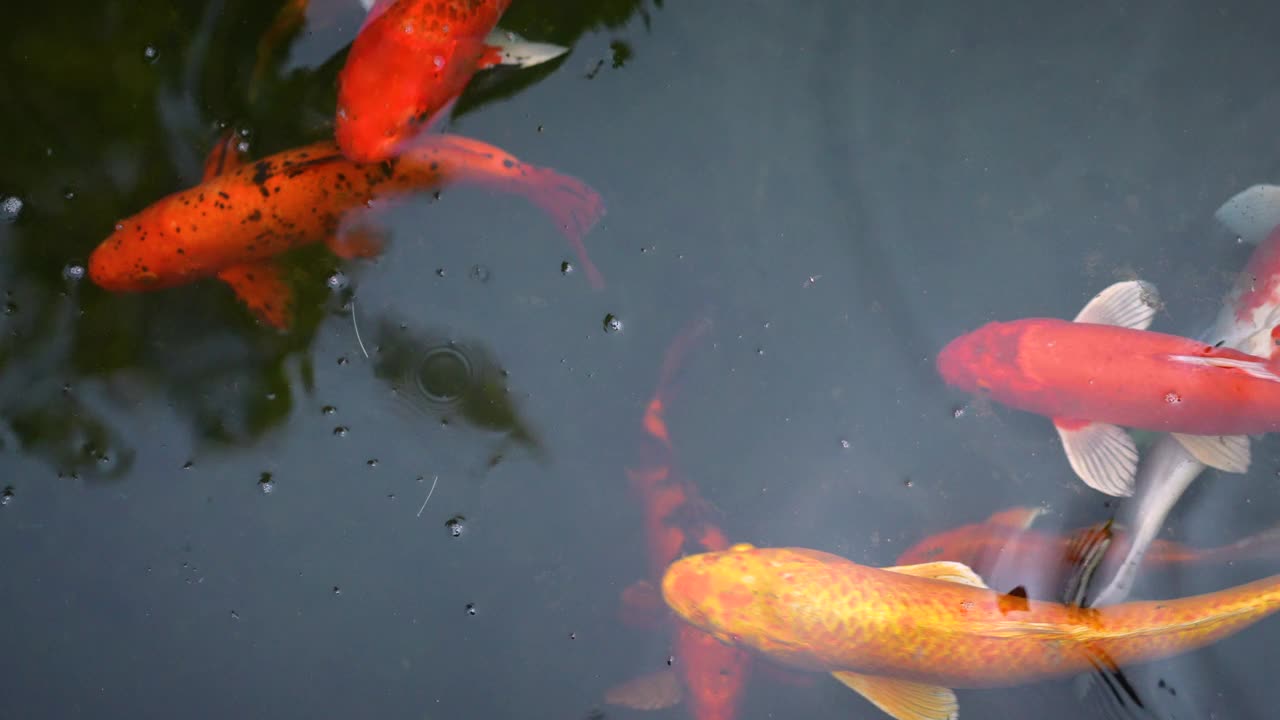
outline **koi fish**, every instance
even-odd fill
[[[338,105],[336,117],[336,139],[345,155],[360,162],[382,161],[403,151],[409,141],[434,124],[460,94],[478,70],[501,64],[529,67],[567,53],[567,47],[529,43],[511,33],[494,33],[496,24],[510,4],[510,0],[380,0],[371,9],[352,45],[338,80]]]
[[[1014,507],[993,514],[983,522],[965,525],[926,537],[899,555],[895,564],[910,565],[938,561],[960,562],[970,567],[992,587],[1003,591],[1021,587],[1028,597],[1039,599],[1058,599],[1069,604],[1078,604],[1078,596],[1090,573],[1105,565],[1104,553],[1125,552],[1132,542],[1130,534],[1108,522],[1099,523],[1061,534],[1032,529],[1032,524],[1045,510],[1039,507]],[[1280,526],[1260,532],[1230,544],[1211,548],[1196,548],[1168,540],[1153,540],[1140,561],[1144,567],[1202,564],[1257,557],[1280,557]]]
[[[1280,214],[1280,186],[1255,185],[1233,196],[1215,212],[1215,218],[1244,241],[1259,245],[1235,283],[1213,325],[1200,337],[1208,344],[1235,349],[1262,357],[1271,357],[1274,353],[1273,329],[1280,325]],[[1172,436],[1163,436],[1151,447],[1138,471],[1137,484],[1139,491],[1137,502],[1125,509],[1129,524],[1133,529],[1132,541],[1110,577],[1089,604],[1100,605],[1119,603],[1128,597],[1147,552],[1172,509],[1185,491],[1206,468]]]
[[[958,704],[952,688],[1006,687],[1097,669],[1117,672],[1120,665],[1156,660],[1203,647],[1243,629],[1280,609],[1280,574],[1223,591],[1180,599],[1129,603],[1101,608],[1082,608],[990,591],[974,571],[959,562],[938,562],[880,569],[859,565],[839,556],[803,548],[758,548],[743,544],[724,551],[688,556],[670,565],[661,583],[664,600],[677,615],[730,646],[749,649],[794,668],[829,673],[897,720],[944,720],[958,718]]]
[[[114,232],[93,251],[88,262],[88,276],[99,286],[114,292],[150,291],[184,284],[209,276],[225,281],[261,321],[278,328],[289,327],[292,315],[292,294],[273,258],[306,243],[324,242],[342,258],[363,257],[379,253],[382,244],[351,225],[348,211],[366,209],[370,202],[435,191],[457,183],[469,183],[520,195],[547,213],[569,240],[589,273],[598,273],[587,257],[582,238],[605,212],[602,200],[594,190],[577,179],[522,162],[499,148],[460,136],[438,135],[398,158],[365,165],[346,159],[331,140],[287,151],[247,164],[242,162],[235,149],[235,136],[217,147],[207,163],[203,183],[164,198],[117,224]]]
[[[669,346],[655,391],[646,408],[643,420],[646,464],[626,471],[632,487],[641,500],[652,582],[641,581],[624,592],[624,611],[635,617],[662,607],[655,585],[669,563],[687,552],[724,550],[730,545],[721,529],[705,518],[695,486],[681,478],[674,468],[674,449],[664,417],[673,376],[685,352],[710,326],[706,318],[689,325]],[[689,715],[696,720],[730,720],[734,718],[751,669],[748,653],[725,645],[709,635],[685,623],[671,623],[674,666],[635,679],[607,690],[606,703],[649,711],[674,706],[687,696]]]
[[[1248,435],[1280,429],[1280,375],[1270,359],[1173,335],[1147,331],[1159,299],[1153,286],[1140,281],[1126,281],[1110,286],[1095,297],[1072,322],[1048,318],[994,322],[950,342],[939,354],[936,365],[945,382],[961,389],[984,393],[1004,405],[1052,417],[1073,470],[1091,487],[1114,496],[1132,495],[1138,457],[1134,441],[1120,426],[1169,433],[1200,463],[1229,472],[1246,472],[1250,459]]]

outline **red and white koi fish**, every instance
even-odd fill
[[[641,501],[649,560],[649,581],[641,581],[624,592],[624,611],[633,617],[656,612],[662,605],[655,585],[669,564],[683,554],[725,549],[730,546],[722,530],[706,518],[704,505],[693,484],[684,480],[675,469],[674,449],[664,417],[673,376],[685,352],[709,328],[709,321],[704,318],[687,327],[669,346],[656,389],[644,413],[645,464],[627,470],[631,485]],[[751,668],[750,658],[743,650],[728,647],[703,631],[668,617],[663,623],[671,629],[674,665],[609,689],[605,697],[607,703],[639,709],[652,710],[673,706],[684,700],[693,720],[730,720],[735,717]]]
[[[1280,186],[1255,185],[1233,196],[1215,212],[1215,217],[1241,240],[1259,245],[1231,290],[1214,324],[1200,338],[1208,344],[1230,348],[1267,358],[1274,356],[1273,330],[1280,321]],[[1107,578],[1101,589],[1087,604],[1104,605],[1121,602],[1129,596],[1145,555],[1175,504],[1206,467],[1173,436],[1163,436],[1151,446],[1138,471],[1136,502],[1125,510],[1127,524],[1133,528],[1132,539],[1114,572],[1097,576]]]
[[[228,283],[261,321],[278,328],[289,327],[292,315],[292,293],[273,260],[282,253],[309,243],[324,242],[343,258],[376,255],[381,245],[354,232],[342,232],[348,211],[367,212],[370,201],[432,192],[457,183],[468,183],[521,195],[548,214],[569,240],[589,273],[594,272],[581,239],[605,212],[600,195],[579,180],[523,162],[494,146],[459,136],[439,134],[403,155],[381,163],[357,163],[346,158],[330,140],[244,164],[237,155],[235,136],[217,147],[207,163],[202,184],[167,196],[117,224],[114,232],[95,249],[88,261],[88,276],[103,289],[119,292],[150,291],[184,284],[212,276]]]
[[[1111,495],[1132,495],[1138,457],[1134,441],[1120,426],[1169,433],[1199,462],[1230,472],[1245,472],[1249,464],[1249,435],[1280,430],[1280,369],[1269,359],[1183,337],[1146,331],[1158,303],[1155,287],[1140,281],[1126,281],[1110,286],[1094,298],[1072,322],[1049,318],[1031,318],[1007,322],[994,322],[950,342],[938,355],[937,368],[947,383],[972,392],[980,392],[1008,406],[1052,417],[1073,470],[1090,486]]]

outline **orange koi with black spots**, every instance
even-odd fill
[[[330,140],[279,153],[252,163],[242,163],[236,153],[234,137],[220,145],[209,159],[203,183],[160,200],[117,224],[115,231],[94,250],[88,262],[88,275],[99,287],[118,292],[148,291],[180,285],[210,276],[227,282],[264,323],[284,329],[291,323],[291,294],[272,259],[282,253],[309,243],[326,242],[339,256],[354,257],[376,254],[381,246],[344,229],[350,210],[366,212],[373,201],[433,192],[461,182],[521,195],[547,213],[570,241],[591,278],[599,283],[598,273],[587,256],[581,239],[605,212],[602,199],[592,188],[572,177],[523,162],[496,147],[457,135],[435,135],[403,156],[379,163],[356,163],[344,157]]]
[[[662,593],[669,607],[689,623],[736,648],[749,648],[792,667],[829,673],[898,720],[949,720],[959,716],[953,688],[1001,687],[1172,656],[1204,646],[1231,635],[1280,609],[1280,575],[1214,593],[1179,599],[1127,603],[1098,608],[1083,608],[990,591],[973,571],[961,563],[940,562],[881,569],[863,566],[833,554],[802,548],[762,548],[739,544],[729,550],[690,556],[672,563],[662,581]]]

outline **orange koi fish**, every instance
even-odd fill
[[[990,591],[973,571],[961,563],[941,562],[876,569],[824,552],[800,548],[758,548],[743,544],[724,551],[688,556],[670,565],[662,581],[662,593],[669,607],[688,622],[735,648],[749,648],[791,667],[829,673],[897,720],[950,720],[958,717],[958,704],[952,688],[1004,687],[1181,654],[1225,638],[1280,609],[1280,575],[1218,592],[1181,599],[1126,603],[1100,608],[1083,608]]]
[[[273,260],[277,255],[306,244],[323,241],[342,258],[376,255],[381,245],[349,229],[347,212],[366,209],[370,202],[432,192],[457,183],[469,183],[521,195],[547,213],[566,236],[589,273],[598,273],[587,257],[582,238],[605,212],[602,200],[594,190],[577,179],[522,162],[499,148],[459,136],[440,134],[398,158],[365,165],[345,158],[333,142],[321,142],[244,164],[235,151],[236,137],[216,148],[207,164],[203,183],[161,199],[135,215],[117,223],[115,231],[94,250],[88,261],[88,276],[103,289],[119,292],[149,291],[181,285],[209,276],[225,281],[262,321],[279,329],[290,326],[292,295]]]
[[[694,486],[680,477],[674,470],[674,450],[664,417],[672,377],[688,347],[709,328],[709,320],[703,319],[687,327],[669,346],[654,395],[647,405],[643,421],[648,464],[627,471],[632,487],[642,501],[646,541],[649,549],[650,576],[655,584],[669,564],[684,553],[726,549],[729,544],[722,531],[699,512],[701,501]],[[730,720],[734,717],[751,668],[748,653],[725,645],[705,633],[685,623],[672,624],[673,666],[609,689],[605,699],[611,704],[646,710],[667,708],[686,698],[690,716],[696,720]],[[641,581],[624,592],[624,612],[641,613],[662,607],[653,584]]]
[[[494,33],[495,26],[510,4],[510,0],[381,0],[373,6],[354,41],[338,80],[337,141],[343,152],[352,159],[365,162],[383,160],[404,151],[407,142],[435,123],[439,116],[457,98],[478,70],[501,64],[534,65],[564,54],[566,47],[528,43],[509,33]]]
[[[910,565],[938,561],[960,562],[970,567],[992,587],[1004,591],[1020,587],[1032,598],[1075,602],[1090,573],[1105,564],[1102,552],[1125,555],[1131,541],[1129,533],[1109,522],[1096,524],[1060,534],[1032,529],[1031,525],[1044,510],[1038,507],[1014,507],[994,514],[981,523],[969,524],[929,536],[904,551],[896,560],[897,565]],[[1169,540],[1154,540],[1140,560],[1143,567],[1165,567],[1173,565],[1202,564],[1257,557],[1280,557],[1280,527],[1269,529],[1227,545],[1211,548],[1194,548]]]

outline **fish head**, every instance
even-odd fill
[[[1019,352],[1022,336],[1027,331],[1026,321],[991,322],[978,329],[954,339],[939,352],[936,362],[937,370],[947,384],[969,392],[991,391],[1023,384],[1024,378],[1019,365]]]
[[[114,230],[91,254],[88,260],[88,276],[98,286],[113,292],[133,292],[160,289],[180,285],[190,281],[197,273],[179,247],[166,242],[163,231],[154,222],[154,218],[139,215],[117,224]]]
[[[687,556],[673,563],[667,568],[662,581],[662,593],[667,606],[686,622],[730,646],[753,649],[777,661],[809,669],[816,667],[807,658],[807,647],[795,637],[792,609],[807,606],[805,587],[793,582],[788,569],[796,560],[813,562],[798,549],[774,548],[756,548],[748,544],[738,544],[728,550]]]

